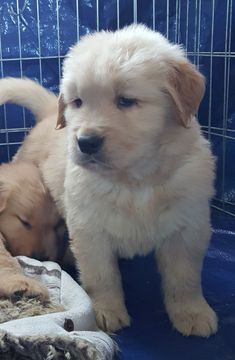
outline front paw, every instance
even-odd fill
[[[130,325],[130,318],[126,309],[124,305],[119,303],[114,304],[113,300],[110,300],[110,302],[104,301],[106,302],[93,301],[98,327],[107,332],[114,332],[124,327],[126,327]]]
[[[35,280],[20,274],[9,274],[1,284],[0,287],[0,296],[14,299],[18,300],[24,296],[29,297],[33,297],[37,298],[42,302],[49,300],[49,296],[47,288],[39,282]]]
[[[196,300],[190,302],[178,303],[171,302],[166,305],[168,314],[172,322],[174,327],[181,333],[186,336],[193,335],[197,336],[208,337],[216,332],[218,328],[218,322],[217,317],[215,313],[203,298]]]

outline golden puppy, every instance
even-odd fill
[[[71,49],[64,63],[57,128],[67,127],[56,133],[49,121],[42,121],[31,133],[18,156],[30,157],[40,166],[44,180],[63,215],[66,219],[72,244],[72,249],[79,266],[83,285],[92,298],[99,324],[102,328],[113,331],[130,324],[130,319],[126,309],[117,262],[118,257],[131,258],[136,255],[144,255],[154,250],[162,279],[163,292],[166,308],[174,327],[185,335],[208,336],[217,331],[217,316],[203,297],[200,278],[203,258],[210,239],[209,202],[213,193],[214,162],[208,142],[201,136],[199,124],[194,116],[204,93],[204,78],[187,59],[181,47],[171,44],[161,35],[152,31],[141,25],[134,25],[115,32],[102,32],[86,36]],[[37,97],[30,97],[32,105]]]
[[[63,231],[60,217],[50,196],[43,183],[39,169],[32,162],[16,161],[6,164],[1,164],[0,169],[0,268],[1,279],[0,292],[0,296],[9,296],[18,294],[22,294],[38,296],[43,299],[47,298],[47,290],[37,282],[24,276],[18,263],[12,256],[23,255],[36,258],[42,260],[59,260],[63,251]],[[42,93],[37,92],[37,103],[34,110],[36,115],[39,104],[45,113],[51,111],[48,107],[44,107],[43,89]],[[7,100],[4,95],[8,90],[4,91],[0,91],[0,100],[2,103]],[[26,98],[28,98],[27,89],[27,85],[24,90]],[[53,111],[56,111],[57,105],[55,101],[55,107]],[[9,91],[13,91],[12,87]]]
[[[56,228],[59,224],[59,217],[49,193],[46,191],[41,178],[39,170],[36,166],[30,163],[22,163],[14,163],[4,164],[0,166],[0,232],[5,239],[7,248],[13,256],[22,255],[33,257],[43,260],[49,259],[56,260],[58,255],[59,247],[57,243],[56,232]]]
[[[12,256],[23,255],[42,259],[57,259],[58,249],[55,228],[58,224],[58,216],[53,203],[49,195],[44,188],[38,168],[35,165],[28,163],[5,164],[0,166],[0,272],[1,277],[0,292],[0,296],[6,296],[6,297],[19,295],[36,296],[45,301],[48,296],[46,288],[34,280],[24,276],[18,263]]]

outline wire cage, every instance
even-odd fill
[[[0,0],[0,77],[11,76],[21,77],[26,76],[36,80],[54,92],[58,92],[59,81],[63,59],[70,46],[86,33],[102,29],[117,29],[134,22],[144,23],[151,28],[164,34],[170,41],[183,44],[190,60],[197,65],[202,73],[206,76],[207,84],[206,93],[200,107],[198,117],[205,135],[212,143],[212,149],[217,158],[217,166],[216,195],[213,201],[213,206],[235,217],[235,168],[234,164],[235,148],[235,82],[231,80],[235,70],[235,7],[232,0],[119,0],[51,0],[47,1],[39,0],[14,0],[8,1]],[[12,105],[0,106],[0,163],[9,161],[21,143],[25,135],[34,123],[32,116],[25,110]]]

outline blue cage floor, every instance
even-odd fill
[[[120,348],[118,359],[127,360],[235,360],[235,218],[213,209],[212,214],[213,236],[204,264],[203,274],[202,278],[204,293],[208,301],[218,314],[219,320],[219,329],[217,334],[207,339],[195,337],[184,337],[172,329],[163,305],[160,286],[160,278],[156,270],[153,256],[142,258],[137,258],[132,261],[124,261],[120,263],[125,291],[127,307],[132,318],[132,327],[121,330],[115,338]]]

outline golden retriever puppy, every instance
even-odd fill
[[[114,331],[131,323],[126,309],[117,261],[118,257],[132,258],[136,255],[144,255],[154,250],[161,275],[164,299],[168,314],[175,328],[185,335],[209,336],[217,331],[217,317],[203,296],[201,285],[201,271],[204,255],[211,237],[209,202],[213,193],[214,161],[209,144],[202,136],[195,115],[204,93],[204,78],[187,59],[181,47],[171,44],[160,34],[152,31],[141,25],[134,25],[115,32],[102,32],[86,36],[70,50],[64,63],[57,128],[66,128],[56,132],[51,125],[52,121],[42,121],[31,133],[18,156],[28,156],[40,166],[44,180],[67,223],[73,252],[78,264],[83,285],[92,298],[99,325],[104,329]],[[32,96],[29,101],[35,102]]]
[[[20,162],[16,160],[10,163],[0,165],[0,268],[1,279],[0,292],[0,296],[9,296],[17,294],[22,294],[39,296],[43,299],[47,299],[47,290],[35,281],[28,278],[23,275],[17,261],[11,256],[23,255],[36,258],[42,260],[60,260],[63,255],[64,249],[63,239],[64,229],[59,215],[52,199],[45,187],[43,183],[40,171],[32,162],[26,162],[22,158]],[[44,94],[55,99],[53,112],[55,112],[57,107],[57,101],[53,94],[46,94],[46,90],[42,89],[38,86],[37,97],[37,101],[34,105],[34,113],[38,119],[39,106],[45,113],[49,113],[53,110],[44,104]],[[10,88],[5,88],[0,91],[0,104],[9,100],[4,96],[15,91],[12,85]],[[24,94],[26,103],[31,93],[27,86],[27,81],[24,87]]]
[[[59,217],[53,202],[45,188],[41,179],[39,170],[34,164],[21,162],[15,163],[4,164],[0,166],[0,232],[6,240],[6,247],[13,256],[23,255],[43,260],[56,260],[58,255],[59,247],[57,243],[56,228],[59,224]]]
[[[210,238],[209,202],[213,193],[214,161],[208,143],[201,135],[198,123],[194,117],[204,93],[204,78],[186,58],[182,49],[177,45],[172,45],[161,35],[140,25],[128,27],[115,33],[103,32],[86,37],[71,49],[65,61],[61,89],[61,101],[64,101],[67,130],[67,164],[65,180],[65,195],[66,217],[74,254],[78,261],[83,285],[92,297],[99,324],[110,331],[130,324],[130,320],[125,307],[117,261],[117,256],[130,258],[136,255],[145,255],[154,249],[161,275],[165,303],[168,314],[175,328],[185,335],[195,335],[208,336],[217,330],[217,317],[203,297],[200,279],[203,257]],[[64,125],[60,115],[58,125]]]
[[[46,300],[48,295],[45,287],[41,285],[36,281],[26,277],[22,273],[21,268],[17,261],[11,256],[23,255],[44,260],[46,259],[57,260],[59,245],[57,241],[55,228],[58,224],[58,214],[48,192],[44,189],[39,170],[35,165],[28,163],[9,163],[0,166],[0,233],[1,237],[0,242],[0,273],[1,277],[0,292],[0,296],[33,295]]]

